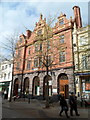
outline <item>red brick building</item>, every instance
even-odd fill
[[[69,21],[66,17],[66,15],[61,13],[56,22],[54,27],[50,28],[50,30],[52,34],[47,34],[51,36],[41,39],[43,35],[44,36],[46,35],[45,30],[46,26],[48,26],[46,22],[46,18],[43,19],[43,17],[41,14],[38,22],[37,22],[35,27],[33,31],[27,30],[25,36],[24,34],[20,35],[20,39],[17,44],[16,51],[16,56],[14,66],[14,73],[13,90],[15,95],[17,95],[18,94],[20,90],[25,93],[29,93],[34,96],[40,96],[40,95],[44,96],[46,95],[47,85],[47,79],[46,68],[44,63],[47,61],[45,61],[46,57],[45,56],[47,53],[48,51],[48,62],[52,64],[48,66],[49,86],[49,96],[51,96],[56,95],[60,93],[64,94],[66,98],[68,98],[69,92],[74,91],[74,78],[73,73],[74,68],[73,61],[73,52],[72,47],[73,49],[72,42],[73,38],[72,35],[74,23],[75,22],[77,26],[77,28],[80,28],[82,25],[81,20],[80,9],[78,6],[74,6],[73,8],[74,12],[74,18],[70,17]]]

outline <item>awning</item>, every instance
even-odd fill
[[[10,81],[6,82],[0,82],[0,86],[9,86],[10,82]]]
[[[90,75],[90,72],[85,72],[87,73],[75,73],[73,74],[77,76],[78,75]]]

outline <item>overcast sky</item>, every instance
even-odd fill
[[[0,5],[0,43],[1,45],[1,41],[5,42],[4,36],[7,36],[5,35],[10,34],[17,31],[20,34],[25,33],[26,29],[26,28],[32,30],[32,32],[35,26],[35,23],[39,20],[40,14],[41,13],[42,13],[44,18],[49,16],[49,14],[53,16],[57,14],[57,18],[59,16],[61,12],[66,14],[67,18],[69,19],[71,15],[73,18],[73,11],[72,7],[76,5],[80,7],[82,19],[83,25],[88,24],[88,0],[56,0],[46,0],[42,2],[41,1],[43,0],[1,0]],[[65,2],[68,1],[70,2]],[[48,1],[50,2],[47,2]]]

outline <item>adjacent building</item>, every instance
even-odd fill
[[[74,72],[75,76],[76,90],[77,95],[80,96],[87,98],[90,98],[90,26],[83,27],[79,29],[76,28],[76,25],[74,25],[73,37],[73,41],[74,55],[75,70]]]
[[[41,13],[39,21],[37,22],[33,31],[27,30],[25,36],[24,34],[20,35],[20,39],[17,44],[16,49],[14,64],[14,74],[13,89],[13,93],[14,95],[18,95],[21,90],[21,93],[28,93],[32,95],[33,96],[41,96],[45,97],[47,93],[47,87],[49,87],[49,96],[53,96],[61,93],[61,94],[65,95],[66,98],[68,98],[69,92],[75,91],[75,82],[74,75],[73,48],[72,44],[73,45],[72,41],[73,37],[72,35],[74,23],[75,23],[77,29],[82,27],[81,17],[80,13],[80,9],[77,5],[73,7],[74,14],[74,18],[70,17],[70,19],[67,19],[65,14],[61,13],[57,20],[54,27],[50,27],[46,22],[46,18],[43,19],[43,15]],[[47,79],[48,81],[48,86],[47,83]]]
[[[5,92],[7,95],[8,100],[10,97],[11,86],[12,78],[12,68],[13,64],[12,66],[12,60],[9,61],[5,60],[1,62],[0,63],[0,92]]]

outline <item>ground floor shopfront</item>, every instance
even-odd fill
[[[48,90],[49,96],[51,96],[59,94],[62,94],[66,97],[64,98],[68,98],[69,94],[69,93],[73,91],[74,93],[74,86],[75,88],[74,84],[73,69],[71,68],[67,69],[62,69],[49,71],[49,75],[47,76],[45,71],[39,72],[41,71],[37,72],[29,73],[21,75],[16,75],[14,76],[13,87],[13,94],[16,95],[20,94],[21,89],[24,94],[28,94],[28,93],[32,95],[33,96],[41,96],[45,97],[47,94],[47,87],[50,89]],[[48,80],[48,84],[47,86],[47,82]]]
[[[4,82],[0,82],[0,91],[2,94],[3,98],[8,99],[10,98],[11,85],[11,81],[2,81]]]
[[[76,83],[76,90],[77,96],[82,96],[83,98],[90,99],[90,72],[86,73],[76,73],[75,79]]]

